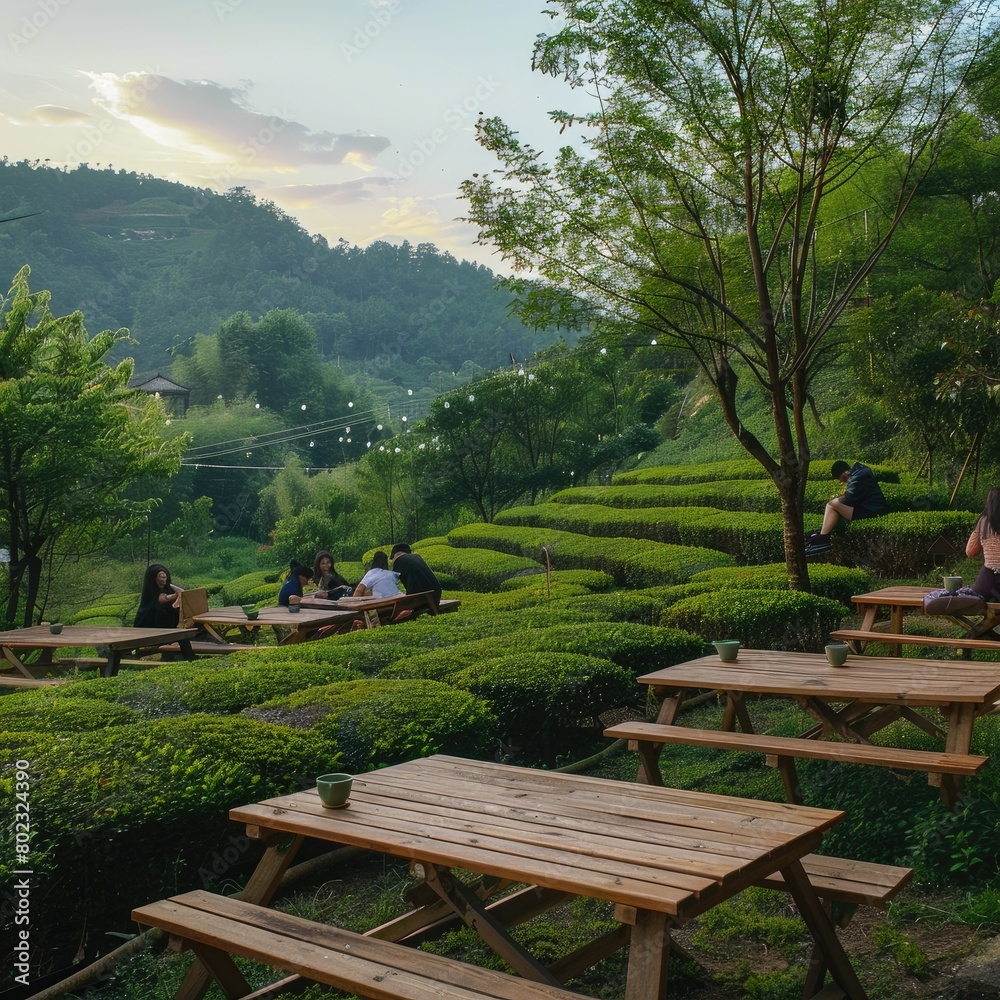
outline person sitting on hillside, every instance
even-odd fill
[[[379,598],[390,598],[399,594],[399,573],[389,569],[388,557],[384,551],[376,551],[372,559],[371,567],[354,590],[354,596],[358,597],[369,596]]]
[[[412,553],[411,547],[405,543],[399,543],[393,546],[389,557],[393,570],[399,574],[399,580],[408,594],[432,591],[435,605],[440,605],[442,588],[437,578],[421,556]]]
[[[835,461],[831,469],[831,477],[846,485],[843,495],[833,497],[826,505],[822,529],[806,537],[806,554],[814,554],[831,548],[830,534],[841,520],[848,522],[881,515],[887,511],[886,500],[870,468],[857,462],[852,467],[843,461]]]
[[[143,580],[139,607],[134,620],[133,627],[142,628],[177,628],[179,624],[181,588],[172,582],[169,570],[162,564],[152,564],[147,567]],[[182,655],[188,660],[194,660],[195,656],[189,639],[181,639],[178,644]]]
[[[278,605],[287,607],[291,604],[299,604],[302,600],[304,589],[311,581],[311,570],[300,563],[294,563],[291,567],[287,579],[280,589],[278,597]]]
[[[340,597],[350,596],[352,592],[351,585],[336,571],[332,554],[326,550],[321,550],[316,553],[311,580],[319,587],[314,596],[335,600]]]

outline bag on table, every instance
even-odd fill
[[[986,599],[968,587],[963,587],[956,591],[934,590],[923,597],[923,610],[926,615],[953,615],[986,614]]]

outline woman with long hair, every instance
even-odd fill
[[[314,596],[323,596],[332,599],[351,595],[351,585],[341,576],[336,571],[332,554],[326,550],[321,550],[316,553],[313,566],[312,581],[317,585],[318,593]]]
[[[177,628],[179,624],[180,608],[180,594],[184,591],[178,586],[173,584],[169,570],[163,564],[150,564],[144,574],[139,608],[134,619],[134,627],[159,628]],[[188,639],[178,641],[181,652],[187,660],[195,660],[195,655]]]
[[[966,545],[966,555],[970,557],[983,554],[984,564],[977,577],[972,589],[992,601],[1000,601],[1000,488],[991,488],[988,493],[983,513],[979,517]]]

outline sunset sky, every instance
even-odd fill
[[[546,0],[506,0],[501,4],[456,0],[184,0],[150,4],[126,0],[7,0],[4,6],[0,93],[0,152],[11,160],[48,160],[51,165],[110,165],[220,191],[242,185],[294,215],[307,231],[365,246],[374,239],[433,243],[457,256],[504,269],[490,248],[474,246],[475,228],[456,219],[466,211],[456,194],[460,181],[496,165],[473,139],[478,113],[501,116],[533,145],[550,153],[564,141],[545,113],[574,103],[566,84],[530,71],[535,35],[556,30],[556,23],[543,13]]]

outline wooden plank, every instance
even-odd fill
[[[933,636],[848,629],[840,629],[830,633],[831,638],[846,641],[861,641],[867,643],[877,642],[886,644],[932,646],[1000,651],[1000,642],[993,640],[952,637]]]
[[[43,678],[27,677],[10,674],[0,674],[0,687],[5,687],[23,689],[30,689],[57,686],[69,683],[70,678]]]
[[[912,877],[912,869],[814,854],[802,858],[802,866],[819,897],[846,902],[883,907],[908,884]],[[763,887],[781,890],[788,890],[782,873],[776,872],[760,880],[757,884]]]
[[[481,1000],[484,996],[508,1000],[582,1000],[579,995],[552,985],[535,983],[405,946],[368,937],[225,897],[200,890],[135,909],[133,919],[208,946],[260,961],[377,1000]]]

